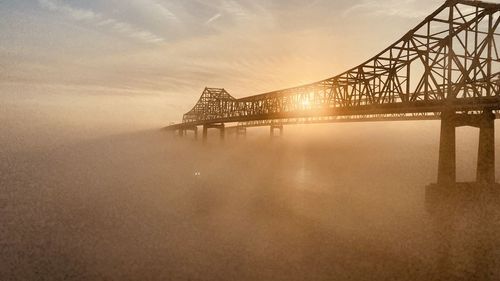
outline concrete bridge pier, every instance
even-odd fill
[[[198,130],[197,126],[193,126],[191,127],[187,127],[179,129],[178,132],[179,137],[184,138],[182,137],[187,136],[188,131],[193,131],[194,135],[194,139],[197,140],[198,136]]]
[[[241,137],[245,138],[247,133],[247,128],[245,127],[237,127],[236,130],[236,138],[239,139]]]
[[[203,142],[206,143],[208,139],[208,129],[218,129],[220,133],[220,138],[222,142],[225,138],[225,124],[223,123],[219,123],[221,124],[209,124],[203,125]]]
[[[194,139],[197,140],[198,140],[198,127],[194,127],[193,129],[194,135]]]
[[[491,184],[495,184],[495,128],[494,124],[496,115],[490,110],[485,110],[481,116],[478,123],[480,129],[479,142],[478,155],[477,172],[477,176],[476,180],[478,183]]]
[[[500,185],[495,183],[495,147],[494,124],[495,116],[492,110],[486,109],[480,114],[458,114],[454,112],[442,112],[438,173],[438,183],[427,186],[426,193],[426,205],[434,224],[435,237],[438,243],[436,250],[437,256],[436,271],[439,276],[438,280],[457,280],[455,276],[462,276],[464,280],[499,280],[493,277],[496,257],[493,250],[496,246],[493,233],[500,231],[500,225],[496,224],[500,205]],[[456,183],[456,154],[455,129],[462,126],[470,126],[480,128],[476,181],[468,183]],[[466,264],[457,264],[452,261],[464,257],[474,262]],[[463,237],[463,239],[456,239],[456,237]],[[456,225],[459,220],[460,225]]]
[[[456,183],[456,127],[467,126],[478,127],[480,130],[477,169],[477,175],[476,182],[486,184],[495,184],[495,144],[494,127],[495,115],[492,110],[484,110],[482,114],[478,115],[460,114],[453,112],[443,112],[441,118],[441,129],[439,154],[438,175],[438,184],[443,185],[452,185]]]
[[[270,128],[270,137],[273,138],[277,136],[275,133],[275,130],[279,130],[279,136],[282,137],[283,135],[283,125],[271,125]]]
[[[457,117],[455,111],[450,111],[446,112],[443,112],[441,116],[441,122],[440,143],[439,152],[438,175],[438,184],[445,185],[454,184],[456,181],[456,119]]]
[[[178,131],[177,129],[177,133],[180,138],[183,138],[184,134],[184,130],[183,129],[179,129]]]
[[[223,124],[221,124],[220,128],[219,126],[220,135],[220,139],[222,142],[225,138],[225,125]]]

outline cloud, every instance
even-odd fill
[[[428,10],[423,10],[418,8],[421,4],[417,3],[420,1],[410,0],[402,0],[394,1],[396,0],[386,1],[364,0],[359,4],[354,5],[347,9],[343,12],[343,16],[349,16],[355,14],[360,14],[376,16],[396,16],[404,18],[423,18],[429,14]]]
[[[166,20],[172,22],[178,22],[179,20],[178,16],[170,9],[163,3],[157,0],[128,0],[127,3],[123,3],[124,7],[128,5],[130,9],[134,10],[134,12],[141,11],[150,16],[157,16],[163,20]]]
[[[49,10],[59,12],[69,16],[74,19],[77,20],[95,20],[99,18],[99,16],[95,13],[89,10],[77,9],[71,8],[71,7],[52,0],[38,0],[40,6]]]
[[[101,27],[107,27],[116,32],[137,40],[148,43],[160,43],[165,41],[165,39],[149,31],[139,28],[127,23],[116,20],[116,19],[104,17],[104,16],[91,10],[75,8],[56,0],[38,0],[38,2],[41,7],[51,11],[60,13],[74,20],[85,22]],[[167,9],[166,8],[162,11],[166,14]]]
[[[222,4],[222,9],[228,13],[233,16],[240,17],[245,17],[248,15],[247,14],[244,8],[236,2],[231,0],[227,1],[223,1]]]
[[[151,6],[159,12],[164,18],[176,21],[178,20],[176,15],[166,7],[162,4],[154,1],[149,1]]]
[[[221,17],[222,15],[219,13],[218,13],[212,17],[205,22],[205,25],[207,25],[215,21]]]

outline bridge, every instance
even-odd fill
[[[205,88],[200,98],[193,108],[183,116],[182,123],[169,126],[167,130],[178,132],[181,137],[188,131],[194,131],[197,138],[199,125],[203,128],[203,141],[208,138],[208,129],[218,129],[223,139],[227,130],[235,131],[237,135],[246,134],[246,127],[269,126],[272,136],[277,128],[283,134],[283,125],[303,123],[385,121],[408,120],[441,120],[441,133],[438,175],[438,184],[452,184],[456,182],[455,153],[455,128],[461,126],[472,126],[480,128],[480,138],[477,177],[477,182],[495,183],[495,173],[494,120],[500,117],[500,61],[497,30],[500,23],[500,4],[465,0],[448,0],[427,18],[393,44],[367,61],[336,76],[314,83],[252,96],[236,98],[223,88]]]
[[[245,136],[247,127],[268,126],[272,137],[277,129],[283,135],[283,125],[316,123],[421,120],[440,120],[441,125],[437,183],[427,186],[425,203],[435,222],[437,238],[440,244],[437,263],[441,276],[439,280],[453,280],[451,257],[453,235],[456,230],[454,219],[472,214],[484,214],[476,221],[482,221],[481,232],[492,233],[488,228],[496,224],[490,210],[498,210],[500,206],[500,185],[495,183],[495,119],[500,118],[500,61],[497,30],[500,23],[500,4],[465,0],[448,0],[428,17],[393,44],[367,61],[336,76],[314,83],[247,97],[236,98],[223,88],[205,88],[200,98],[193,108],[183,116],[182,123],[170,125],[166,129],[184,137],[187,131],[193,131],[196,139],[198,135],[198,127],[203,127],[203,141],[207,141],[209,128],[219,130],[221,139],[225,138],[227,131]],[[472,126],[480,129],[476,181],[471,183],[456,183],[456,128],[462,126]],[[469,280],[492,280],[489,264],[492,249],[483,248],[475,251],[476,271]],[[484,236],[478,236],[478,245],[485,245]],[[481,207],[482,211],[470,211]]]

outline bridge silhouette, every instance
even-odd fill
[[[237,135],[246,134],[246,127],[269,126],[272,137],[277,129],[282,134],[284,125],[303,123],[414,120],[441,120],[441,135],[439,157],[438,184],[451,184],[456,182],[455,128],[461,126],[471,126],[480,128],[480,137],[477,176],[477,183],[495,183],[495,161],[494,120],[500,116],[500,61],[497,30],[500,23],[500,4],[462,0],[449,0],[396,42],[369,60],[339,75],[314,83],[242,98],[235,98],[222,88],[205,88],[196,105],[184,115],[181,123],[168,126],[167,130],[176,131],[183,137],[187,131],[194,131],[194,136],[198,137],[198,126],[203,127],[203,141],[208,138],[208,129],[218,129],[222,139],[228,130],[235,131]]]

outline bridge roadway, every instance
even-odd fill
[[[321,113],[308,111],[298,112],[292,112],[284,114],[260,115],[237,117],[232,117],[210,120],[204,120],[173,124],[164,129],[171,131],[192,131],[199,126],[210,124],[237,124],[225,127],[226,131],[230,131],[239,128],[262,127],[274,125],[289,125],[310,124],[333,123],[358,122],[378,122],[401,121],[436,120],[441,120],[441,112],[446,108],[442,107],[426,112],[410,112],[398,111],[394,113],[368,113],[368,110],[364,112],[348,111],[340,112],[333,110]],[[493,110],[497,120],[500,119],[500,110]],[[491,106],[490,108],[495,108],[499,106],[495,105],[495,107]],[[471,111],[478,112],[481,110]]]

